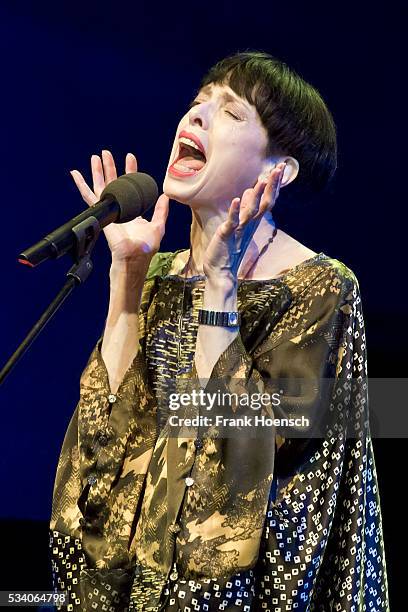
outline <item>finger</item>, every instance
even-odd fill
[[[132,153],[128,153],[126,156],[125,165],[125,172],[128,173],[133,173],[137,172],[137,166],[138,168],[136,157]]]
[[[275,198],[276,200],[279,195],[280,189],[281,187],[284,174],[286,166],[287,165],[286,162],[282,164],[282,169],[278,185],[276,194]]]
[[[98,155],[92,155],[91,160],[91,164],[93,183],[93,191],[99,200],[100,195],[105,187],[105,179],[103,171],[102,162]]]
[[[237,197],[232,200],[232,201],[228,211],[228,215],[226,220],[221,224],[220,228],[221,236],[226,237],[230,236],[239,226],[239,222],[241,199]]]
[[[80,172],[76,170],[72,170],[70,173],[82,197],[86,203],[90,206],[96,203],[98,199],[94,192],[90,188],[87,184],[84,178]]]
[[[243,207],[241,207],[240,226],[244,226],[248,221],[256,216],[258,212],[262,196],[266,187],[267,183],[264,178],[260,180],[258,180],[254,188],[249,189],[244,192],[243,201],[245,197],[245,203]]]
[[[268,180],[266,179],[260,179],[262,180],[258,181],[254,189],[254,193],[255,199],[256,209],[253,214],[256,214],[259,210],[260,204],[265,193],[265,191],[268,186]]]
[[[276,191],[277,181],[279,178],[279,170],[274,169],[274,170],[269,177],[265,187],[264,191],[260,200],[257,212],[254,218],[256,219],[262,216],[271,205],[273,201]]]
[[[229,211],[228,217],[231,224],[234,228],[237,228],[239,224],[239,218],[241,206],[241,198],[238,197],[233,199],[230,206]]]
[[[169,210],[169,198],[163,193],[158,199],[156,203],[152,217],[151,222],[156,224],[163,225],[165,224],[168,216]]]
[[[262,216],[267,210],[271,210],[275,203],[279,193],[280,184],[283,176],[284,168],[286,164],[283,165],[279,164],[273,171],[270,175],[264,192],[260,202],[258,212],[255,218]]]
[[[117,178],[117,172],[114,160],[112,153],[108,150],[102,150],[102,157],[103,167],[105,179],[105,185],[106,185]]]

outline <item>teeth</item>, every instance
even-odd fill
[[[194,141],[190,139],[185,137],[181,137],[179,140],[179,142],[181,142],[190,146],[202,152],[200,148]]]

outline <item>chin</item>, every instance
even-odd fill
[[[182,197],[178,188],[173,183],[173,182],[166,177],[164,181],[162,190],[165,195],[170,199],[178,202],[183,204],[187,204],[187,199]]]
[[[182,204],[189,205],[192,203],[192,198],[194,197],[191,192],[193,186],[186,183],[182,183],[176,179],[174,179],[167,174],[164,180],[162,189],[164,194],[171,199],[176,201]]]

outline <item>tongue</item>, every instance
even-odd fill
[[[206,162],[203,160],[196,159],[188,156],[178,160],[177,163],[190,169],[192,169],[199,170],[203,168]]]

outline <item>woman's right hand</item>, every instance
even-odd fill
[[[140,216],[129,222],[120,224],[111,223],[103,229],[111,252],[113,261],[129,261],[144,258],[150,259],[159,249],[165,230],[165,225],[169,208],[169,199],[165,194],[161,194],[156,203],[151,221],[148,221]],[[91,162],[93,185],[93,190],[89,187],[81,173],[72,169],[71,174],[80,193],[85,202],[91,207],[100,200],[100,196],[106,185],[117,178],[116,166],[111,151],[103,150],[102,159],[97,155],[92,155]],[[125,172],[130,173],[137,172],[137,159],[132,153],[126,155]]]

